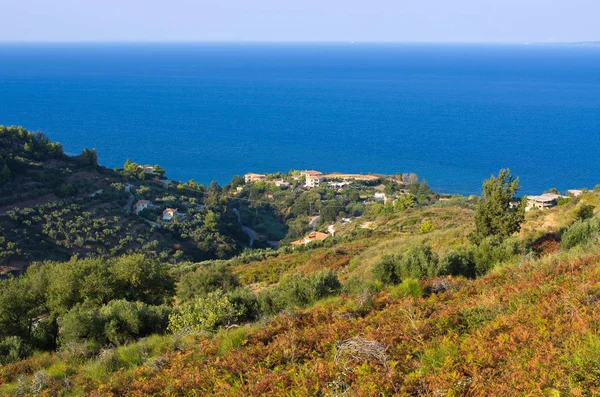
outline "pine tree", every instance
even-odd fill
[[[483,182],[483,194],[478,203],[475,215],[475,229],[469,236],[471,241],[478,244],[484,239],[488,237],[494,237],[501,240],[519,231],[525,216],[525,200],[522,200],[512,208],[511,204],[514,200],[514,196],[520,188],[519,183],[519,179],[512,176],[509,169],[501,169],[497,177],[491,176],[491,178]]]

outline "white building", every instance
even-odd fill
[[[177,213],[177,209],[167,208],[163,211],[162,220],[167,221],[171,221]]]
[[[148,165],[141,166],[141,167],[144,173],[149,174],[154,174],[154,167],[149,165]]]
[[[246,183],[251,183],[264,180],[266,179],[266,175],[264,174],[247,173],[246,175],[245,173],[244,179]]]
[[[278,181],[275,181],[275,186],[280,187],[278,188],[286,187],[286,188],[291,186],[291,184],[289,182],[282,180]]]
[[[342,181],[344,182],[328,182],[327,186],[336,189],[341,189],[351,184],[347,181]]]
[[[527,203],[526,210],[536,209],[548,209],[553,207],[558,204],[558,200],[564,196],[558,194],[550,193],[545,193],[538,196],[527,196]]]
[[[324,179],[322,175],[306,175],[305,178],[306,178],[305,183],[305,187],[310,188],[318,187],[323,181]]]
[[[574,197],[578,197],[583,194],[583,191],[578,189],[572,189],[567,191],[567,195]]]
[[[385,193],[383,193],[377,192],[379,193],[375,193],[373,197],[375,201],[381,201],[385,202],[387,199]]]
[[[134,211],[137,215],[138,214],[145,209],[151,206],[150,201],[146,200],[138,200],[134,206]]]

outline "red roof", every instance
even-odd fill
[[[303,171],[302,174],[308,176],[315,176],[322,175],[322,172],[314,170],[305,170],[307,171]]]

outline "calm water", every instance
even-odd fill
[[[444,45],[393,45],[159,44],[31,45],[1,44],[0,49],[0,125],[20,125],[43,132],[63,143],[67,152],[75,153],[86,147],[96,147],[102,164],[120,167],[128,157],[137,162],[163,165],[171,178],[209,183],[212,178],[224,184],[235,174],[309,168],[331,171],[396,173],[415,172],[428,180],[431,186],[443,192],[479,193],[482,180],[502,167],[510,167],[521,179],[524,192],[533,193],[552,187],[563,188],[592,187],[600,182],[600,47]]]

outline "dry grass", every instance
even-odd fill
[[[378,363],[387,369],[389,366],[389,359],[386,353],[386,347],[377,341],[370,340],[360,337],[356,337],[336,343],[336,353],[334,359],[335,363],[348,362],[352,363],[353,362],[370,361]]]

